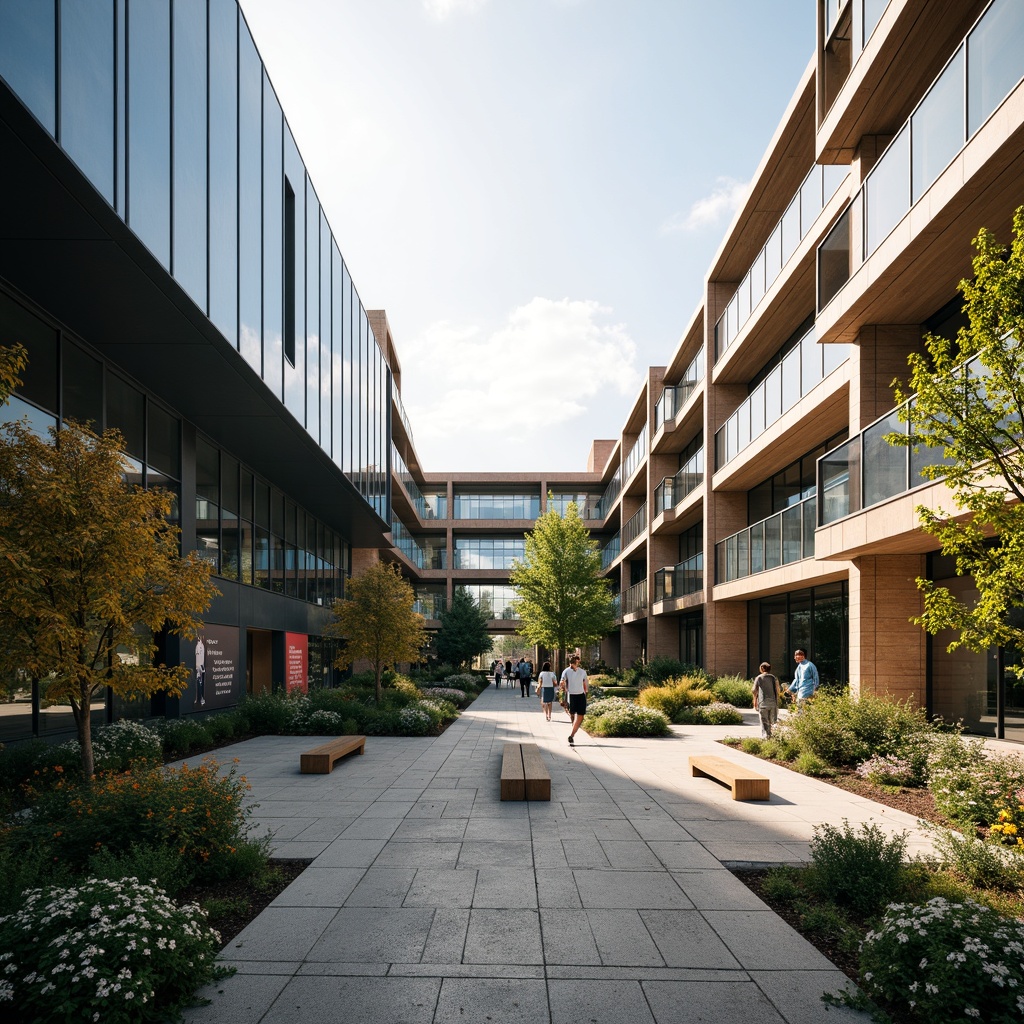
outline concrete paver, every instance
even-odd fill
[[[912,850],[929,847],[914,818],[717,744],[722,735],[756,735],[759,729],[751,711],[741,727],[674,727],[670,739],[602,740],[579,733],[575,749],[567,748],[568,718],[545,722],[537,700],[522,701],[510,688],[489,689],[439,738],[370,737],[364,756],[343,760],[329,776],[300,776],[299,753],[319,742],[316,737],[262,737],[226,748],[220,761],[236,759],[252,786],[253,822],[278,857],[315,857],[314,863],[222,952],[239,973],[204,992],[213,1002],[186,1015],[189,1024],[277,1024],[346,1021],[428,1024],[484,1022],[673,1024],[686,1021],[810,1024],[826,1018],[820,994],[849,984],[841,972],[759,900],[726,867],[804,862],[816,824],[873,821],[890,833],[908,830]],[[505,741],[537,742],[553,777],[551,803],[501,803],[498,776]],[[690,777],[687,756],[712,752],[753,766],[771,779],[771,800],[738,804],[718,783]],[[837,1024],[868,1019],[862,1013],[831,1008],[826,1017]]]

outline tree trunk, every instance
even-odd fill
[[[378,706],[382,701],[382,683],[383,663],[375,663],[374,667],[375,679],[375,689],[376,699]]]
[[[86,692],[82,696],[81,703],[71,700],[73,716],[76,722],[81,752],[84,785],[90,785],[94,771],[94,759],[91,734],[91,710],[90,693]]]

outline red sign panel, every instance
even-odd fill
[[[286,691],[290,693],[296,690],[308,693],[308,636],[304,634],[285,633],[285,679]]]

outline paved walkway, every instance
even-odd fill
[[[874,820],[890,831],[911,830],[913,851],[927,845],[912,817],[751,757],[749,761],[772,780],[768,803],[735,803],[722,785],[689,776],[686,757],[710,751],[743,761],[749,756],[714,743],[721,735],[757,735],[752,711],[743,727],[674,727],[671,739],[591,739],[579,732],[575,749],[567,746],[568,717],[556,706],[552,723],[545,721],[537,698],[521,699],[518,686],[487,689],[442,736],[430,739],[369,737],[365,755],[347,757],[327,776],[299,775],[299,753],[317,742],[311,737],[262,737],[223,750],[221,760],[237,757],[252,786],[260,829],[272,832],[275,857],[315,859],[312,865],[223,951],[239,973],[208,992],[213,1004],[190,1012],[187,1021],[248,1024],[452,1024],[678,1024],[695,1021],[806,1024],[867,1020],[851,1010],[826,1009],[818,997],[846,983],[840,972],[731,874],[724,865],[795,863],[808,860],[808,842],[817,823]],[[551,803],[500,803],[498,779],[503,742],[522,739],[539,743],[553,778]]]

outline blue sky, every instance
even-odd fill
[[[617,436],[648,366],[666,363],[700,298],[704,273],[814,49],[814,0],[288,0],[241,0],[241,5],[364,304],[387,310],[402,365],[402,391],[422,465],[429,471],[583,470],[592,438]]]

